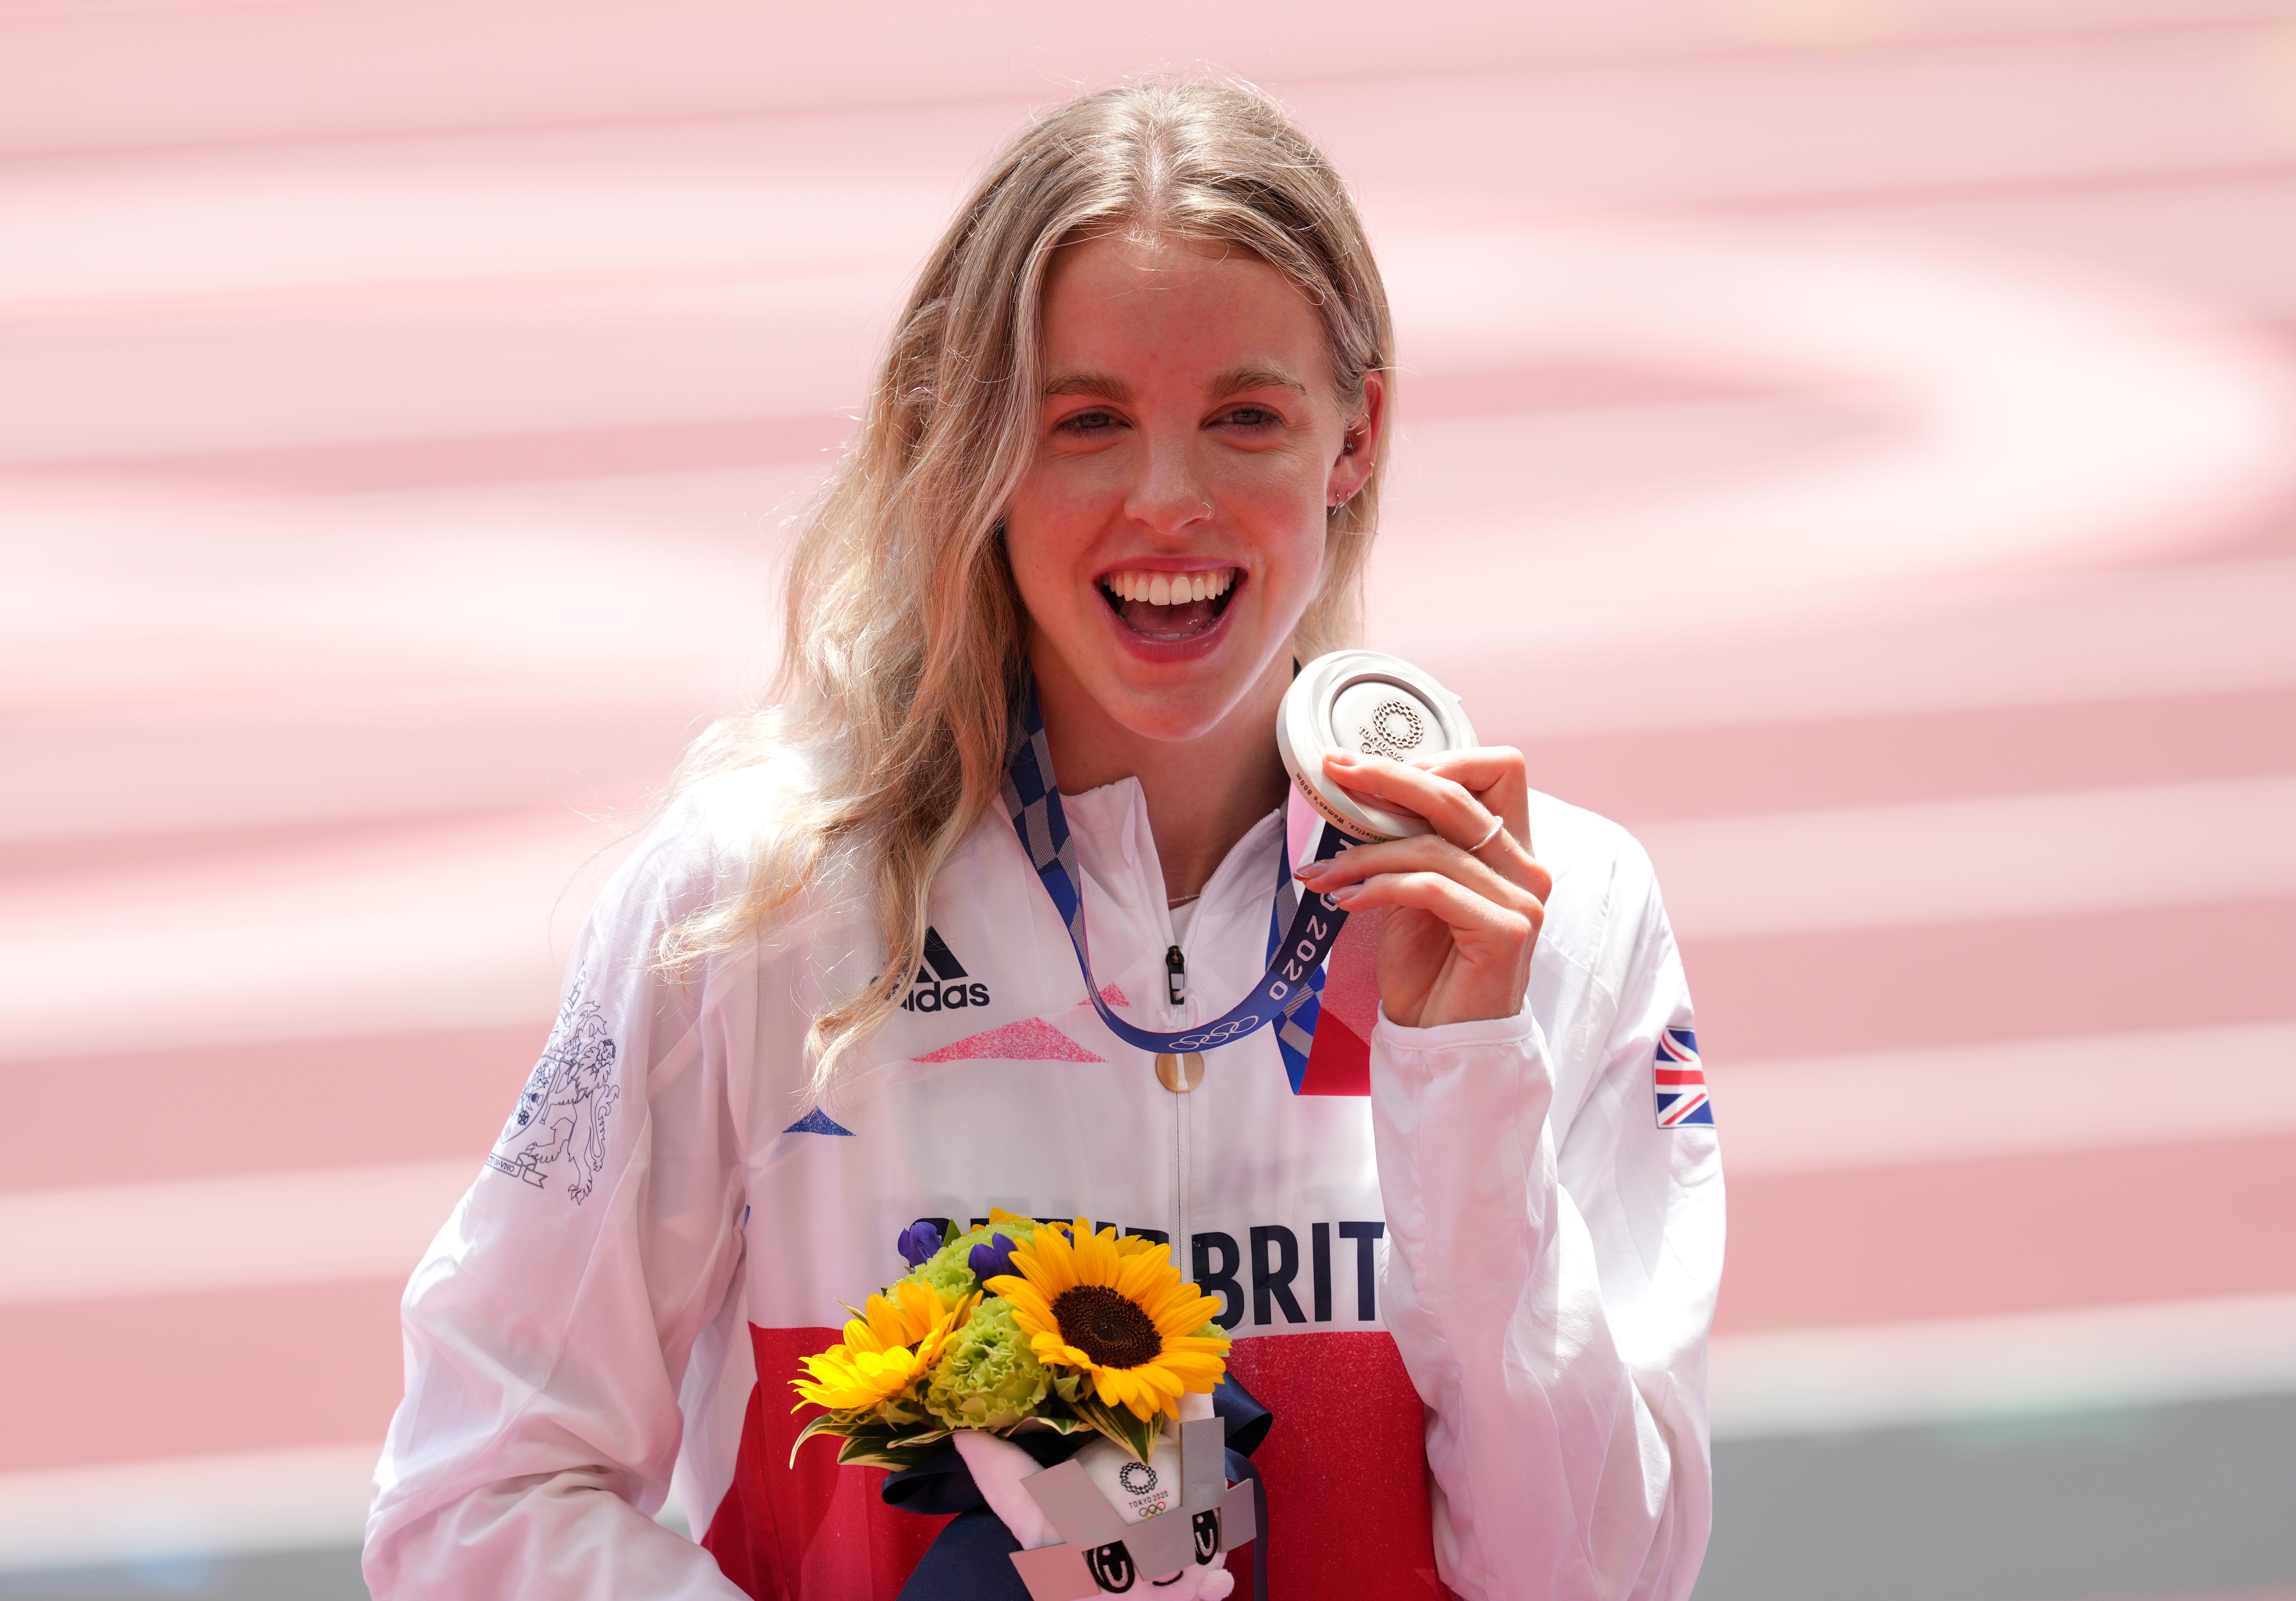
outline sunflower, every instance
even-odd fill
[[[937,1291],[910,1279],[893,1285],[893,1298],[873,1293],[866,1300],[865,1311],[845,1326],[842,1343],[801,1360],[812,1377],[791,1381],[802,1400],[841,1411],[870,1408],[902,1392],[920,1375],[932,1367],[951,1334],[966,1322],[980,1297],[976,1293],[946,1308]]]
[[[1161,1413],[1175,1416],[1183,1393],[1210,1393],[1223,1377],[1226,1340],[1197,1334],[1221,1310],[1221,1301],[1182,1282],[1167,1247],[1133,1236],[1119,1241],[1113,1227],[1094,1234],[1087,1220],[1078,1218],[1073,1227],[1041,1227],[1012,1256],[1018,1275],[991,1278],[985,1286],[1012,1301],[1013,1323],[1027,1334],[1040,1362],[1084,1370],[1101,1401],[1127,1408],[1144,1422]]]

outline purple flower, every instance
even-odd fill
[[[973,1247],[968,1256],[968,1265],[977,1279],[984,1285],[992,1277],[1013,1274],[1013,1255],[1017,1244],[1011,1237],[1000,1232],[992,1236],[989,1242]]]
[[[943,1241],[939,1228],[932,1219],[920,1219],[899,1236],[897,1247],[904,1260],[913,1268],[922,1266],[942,1248]]]

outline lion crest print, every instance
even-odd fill
[[[538,1188],[545,1188],[554,1169],[569,1174],[567,1192],[578,1204],[586,1199],[605,1163],[607,1124],[620,1091],[613,1078],[618,1052],[597,1003],[583,999],[586,973],[571,987],[544,1050],[521,1092],[515,1111],[487,1161],[488,1167]]]

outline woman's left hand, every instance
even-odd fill
[[[1417,1028],[1515,1015],[1521,1008],[1553,876],[1529,854],[1527,773],[1522,754],[1511,748],[1482,748],[1453,752],[1423,766],[1339,751],[1325,756],[1325,771],[1332,781],[1387,809],[1406,811],[1429,820],[1436,832],[1398,841],[1358,845],[1300,870],[1301,883],[1352,913],[1374,907],[1388,908],[1377,956],[1377,980],[1384,1014],[1393,1023]]]

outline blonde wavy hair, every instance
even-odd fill
[[[801,524],[788,577],[783,662],[767,703],[707,731],[681,764],[678,784],[802,749],[798,791],[761,820],[758,859],[744,891],[702,907],[667,932],[656,956],[669,970],[729,946],[822,877],[833,859],[850,863],[872,896],[887,959],[874,979],[817,1013],[808,1038],[812,1100],[826,1098],[851,1050],[897,1007],[922,956],[930,887],[945,859],[998,798],[1008,752],[1008,726],[1025,670],[1026,619],[1000,532],[1003,513],[1033,457],[1040,424],[1040,313],[1048,266],[1062,245],[1114,226],[1246,250],[1288,275],[1319,310],[1342,404],[1359,406],[1366,374],[1390,368],[1392,329],[1384,291],[1357,209],[1330,163],[1272,99],[1242,85],[1184,82],[1130,85],[1082,96],[1029,127],[999,155],[939,242],[899,317],[852,447]],[[1361,625],[1362,579],[1380,500],[1376,466],[1369,482],[1332,517],[1322,580],[1295,634],[1302,659],[1357,642]]]

